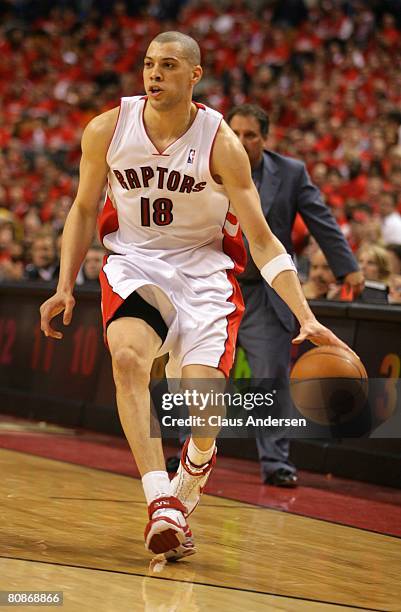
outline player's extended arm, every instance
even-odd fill
[[[256,265],[262,270],[266,264],[278,256],[286,254],[286,250],[279,240],[272,233],[263,214],[258,193],[252,179],[248,157],[239,140],[227,125],[223,122],[219,130],[212,153],[212,173],[221,179],[240,224],[248,240],[252,257]],[[307,338],[316,344],[336,344],[344,347],[347,346],[329,330],[318,322],[311,310],[304,295],[296,272],[292,270],[284,270],[276,275],[273,279],[271,285],[281,298],[285,301],[300,323],[301,328],[300,333],[294,342],[299,343]]]
[[[43,304],[40,309],[41,317],[41,328],[45,335],[58,339],[62,339],[62,333],[53,329],[50,323],[53,318],[64,311],[63,320],[64,326],[70,323],[75,302],[73,295],[73,290],[77,274],[88,249],[93,239],[97,219],[99,200],[105,184],[108,168],[106,161],[107,150],[117,121],[118,109],[113,109],[93,119],[85,129],[82,139],[82,156],[80,166],[80,180],[76,197],[67,218],[63,232],[60,271],[56,293]]]

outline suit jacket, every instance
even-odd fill
[[[263,213],[271,229],[292,256],[294,251],[291,236],[296,214],[300,213],[311,234],[315,238],[326,257],[331,268],[336,277],[340,279],[349,273],[358,270],[358,265],[347,242],[329,209],[324,203],[318,189],[311,181],[304,164],[298,160],[280,155],[269,151],[264,151],[263,158],[263,173],[259,191]],[[282,324],[291,331],[294,326],[294,318],[286,304],[268,284],[264,283],[268,298],[268,302],[275,311]],[[250,258],[248,242],[244,241]]]

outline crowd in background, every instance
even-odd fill
[[[121,96],[142,93],[142,60],[149,40],[160,31],[178,29],[195,37],[201,44],[205,74],[195,93],[196,99],[224,113],[234,105],[246,102],[259,103],[269,114],[271,126],[267,147],[277,152],[302,159],[350,243],[373,289],[383,290],[390,303],[401,303],[401,0],[366,1],[362,0],[232,0],[228,3],[205,0],[94,1],[90,0],[32,2],[27,0],[0,1],[0,280],[38,279],[55,280],[58,270],[61,231],[77,187],[81,131],[92,117],[117,105]],[[294,237],[300,269],[305,271],[305,293],[310,297],[345,299],[318,249],[299,220]],[[95,243],[80,274],[79,282],[94,282],[101,262],[101,248]]]

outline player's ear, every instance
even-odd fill
[[[196,66],[195,65],[192,71],[192,76],[191,80],[193,85],[196,85],[201,79],[203,74],[203,70],[201,66],[199,65]]]

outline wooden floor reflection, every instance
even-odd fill
[[[142,535],[146,519],[146,510],[139,481],[105,472],[0,449],[0,509],[1,517],[0,542],[0,590],[59,590],[64,592],[64,611],[115,612],[143,610],[147,612],[244,610],[325,611],[344,609],[401,610],[401,543],[399,539],[206,495],[191,522],[199,552],[185,561],[149,568],[150,557],[144,548]]]

